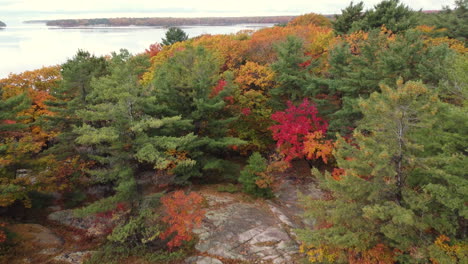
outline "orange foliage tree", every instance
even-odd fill
[[[332,25],[331,21],[327,18],[325,16],[313,13],[308,13],[310,14],[305,14],[297,17],[292,20],[288,23],[288,26],[309,25],[313,25],[327,27],[331,27]]]
[[[193,238],[192,229],[200,226],[202,220],[206,212],[202,208],[203,197],[196,193],[192,192],[187,195],[181,190],[171,193],[161,198],[162,203],[165,216],[161,219],[169,226],[160,236],[163,239],[171,238],[170,239],[167,244],[170,249],[180,246],[185,241],[191,241]]]

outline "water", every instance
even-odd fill
[[[96,55],[105,55],[123,48],[134,54],[143,52],[151,44],[161,41],[165,34],[166,29],[154,27],[120,27],[64,28],[48,27],[43,24],[16,24],[0,30],[0,78],[5,78],[10,73],[19,73],[28,70],[33,70],[45,66],[60,64],[75,55],[78,49],[86,50]],[[182,28],[191,38],[203,34],[228,34],[247,29],[257,29],[270,26],[272,24],[244,24],[229,26],[190,26]]]

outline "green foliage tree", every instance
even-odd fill
[[[196,47],[187,46],[185,50],[177,52],[156,70],[154,80],[155,92],[158,104],[165,108],[168,116],[180,115],[183,120],[189,120],[189,124],[184,123],[175,134],[180,136],[192,135],[197,138],[186,149],[183,155],[196,162],[175,168],[176,182],[183,183],[192,177],[199,177],[208,172],[221,172],[227,175],[233,175],[235,171],[235,166],[221,157],[229,146],[244,144],[243,140],[227,136],[228,126],[234,119],[226,109],[224,99],[232,93],[228,85],[217,94],[213,95],[212,92],[219,78],[220,63],[214,55],[201,46]]]
[[[437,33],[440,35],[445,36],[456,39],[466,42],[468,35],[468,0],[455,0],[455,9],[451,9],[448,6],[444,7],[442,11],[438,13],[433,13],[427,14],[423,13],[419,14],[418,20],[420,25],[424,25],[433,26],[437,29],[442,29],[442,31]]]
[[[191,140],[192,136],[188,135],[184,137],[170,136],[185,123],[179,116],[169,117],[163,117],[153,108],[157,99],[138,83],[139,63],[138,57],[132,57],[125,49],[118,54],[113,54],[109,67],[110,75],[91,80],[91,90],[86,99],[88,103],[85,108],[77,111],[77,115],[82,121],[82,125],[76,126],[73,131],[77,136],[75,140],[79,147],[84,150],[95,163],[94,168],[88,171],[94,181],[104,183],[113,183],[116,191],[114,195],[98,201],[82,210],[86,213],[93,213],[113,209],[117,202],[125,201],[129,202],[138,201],[139,197],[137,189],[136,176],[139,166],[147,164],[158,170],[167,169],[170,164],[179,162],[169,154],[169,150],[176,150],[187,141]],[[179,126],[173,126],[174,122],[179,122]]]
[[[168,46],[173,44],[177,42],[181,42],[186,40],[188,39],[188,35],[181,29],[177,27],[171,27],[166,31],[165,35],[165,39],[164,37],[161,42],[163,46]]]
[[[260,155],[262,154],[255,152],[248,158],[248,163],[241,172],[240,176],[238,180],[243,186],[243,190],[247,193],[259,197],[264,197],[268,198],[273,196],[273,193],[270,187],[261,188],[257,182],[262,180],[262,176],[267,170],[267,160]]]
[[[364,4],[362,1],[355,5],[354,5],[352,1],[349,6],[344,9],[341,10],[341,15],[335,16],[335,20],[332,22],[333,28],[337,34],[345,34],[349,33],[349,32],[353,26],[353,23],[360,21],[363,17],[363,10]]]
[[[356,121],[361,118],[361,112],[356,108],[358,97],[367,98],[368,95],[375,91],[379,83],[390,85],[396,82],[397,78],[401,77],[405,80],[420,80],[434,90],[440,80],[446,79],[448,66],[453,58],[454,52],[444,45],[434,46],[427,46],[422,38],[422,33],[415,30],[410,30],[404,33],[397,35],[391,40],[388,35],[380,31],[376,30],[369,33],[368,38],[359,42],[354,50],[346,43],[339,44],[331,51],[329,61],[331,67],[329,71],[331,79],[326,80],[330,94],[338,93],[342,100],[341,108],[327,117],[330,122],[330,130],[345,133],[356,126]]]
[[[401,4],[399,0],[384,0],[374,6],[374,8],[366,11],[361,19],[353,22],[351,27],[351,31],[355,31],[360,30],[369,31],[373,29],[380,28],[383,26],[395,33],[405,31],[417,25],[416,16],[416,12],[412,11],[408,6]]]
[[[5,100],[1,99],[2,95],[2,91],[0,88],[0,207],[5,207],[13,203],[18,200],[24,202],[27,206],[31,204],[28,197],[28,192],[32,190],[33,184],[30,179],[18,176],[17,174],[18,166],[19,165],[9,153],[19,145],[18,139],[18,135],[27,125],[20,123],[21,119],[17,114],[27,109],[30,107],[30,101],[25,94],[15,96]]]
[[[350,143],[340,137],[335,155],[339,167],[344,170],[344,175],[332,177],[329,173],[322,174],[316,169],[312,172],[320,178],[321,186],[330,193],[331,200],[312,200],[307,198],[307,215],[315,218],[322,227],[315,230],[301,230],[300,236],[304,243],[333,252],[342,262],[348,257],[355,258],[357,264],[377,248],[389,248],[373,258],[376,263],[385,258],[404,263],[414,263],[429,262],[434,241],[441,235],[449,236],[454,244],[461,243],[466,239],[465,223],[468,215],[465,207],[467,180],[462,168],[466,166],[466,157],[463,153],[466,148],[466,126],[454,127],[454,122],[467,123],[467,118],[460,115],[462,109],[457,109],[453,106],[441,103],[432,91],[419,82],[409,82],[403,85],[400,79],[396,90],[385,85],[381,86],[381,93],[373,93],[368,100],[360,99],[359,104],[364,117],[354,134],[354,141]]]
[[[77,150],[72,142],[75,141],[76,135],[73,131],[73,127],[81,125],[82,121],[76,114],[78,110],[85,108],[88,103],[87,96],[92,92],[91,81],[94,78],[98,78],[108,74],[108,63],[104,57],[97,57],[86,51],[79,50],[75,56],[62,65],[62,81],[58,87],[52,89],[51,93],[56,100],[47,102],[49,110],[55,114],[47,117],[49,130],[59,131],[60,133],[55,140],[55,144],[47,151],[56,155],[60,159],[72,156],[77,154]]]
[[[283,107],[286,101],[299,102],[306,96],[314,95],[316,86],[309,69],[315,65],[310,64],[309,59],[304,55],[305,51],[303,46],[303,42],[300,38],[293,36],[288,36],[286,41],[279,44],[275,47],[278,55],[278,60],[270,66],[275,73],[275,76],[278,86],[270,90],[273,106],[278,109]]]

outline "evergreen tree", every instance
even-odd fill
[[[191,162],[186,160],[179,160],[171,155],[172,151],[180,151],[179,147],[193,138],[189,135],[182,137],[174,137],[169,135],[175,133],[185,122],[178,117],[161,117],[155,110],[155,97],[146,89],[139,84],[138,77],[139,62],[138,57],[132,57],[125,49],[118,54],[113,54],[109,67],[110,75],[95,79],[91,83],[92,90],[87,97],[88,104],[85,109],[79,110],[77,115],[83,122],[82,126],[77,126],[73,132],[77,134],[76,143],[85,148],[90,158],[94,160],[96,164],[89,172],[95,182],[109,182],[115,184],[116,195],[101,200],[83,210],[83,212],[89,213],[108,210],[113,208],[117,202],[122,201],[132,202],[137,200],[138,194],[136,182],[136,177],[139,167],[149,164],[155,169],[162,170],[180,162]],[[172,126],[177,122],[178,126]]]
[[[217,94],[213,95],[212,92],[219,78],[220,63],[213,54],[209,52],[201,46],[197,47],[187,46],[185,50],[177,52],[164,64],[156,70],[154,83],[157,102],[166,109],[168,116],[180,115],[183,120],[190,120],[190,125],[177,131],[176,136],[194,135],[196,138],[188,149],[187,157],[197,162],[191,166],[179,166],[174,169],[177,182],[182,183],[191,177],[199,177],[205,172],[223,172],[227,175],[231,175],[236,172],[233,164],[223,159],[223,154],[229,146],[244,144],[242,140],[227,136],[228,125],[234,120],[225,109],[225,98],[232,93],[227,86]]]
[[[77,150],[72,142],[74,142],[77,135],[73,133],[73,126],[78,126],[82,124],[81,119],[76,115],[77,111],[85,108],[88,102],[87,96],[92,92],[91,80],[108,74],[108,63],[104,57],[96,57],[85,51],[79,50],[75,56],[62,65],[62,81],[59,86],[50,92],[56,100],[47,102],[50,111],[54,112],[54,116],[47,116],[49,130],[60,132],[53,145],[47,152],[57,155],[60,158],[66,158],[77,154]]]
[[[19,200],[23,201],[26,205],[30,204],[28,193],[32,188],[33,183],[29,179],[17,176],[17,170],[21,168],[14,156],[10,155],[20,146],[18,135],[27,125],[20,122],[22,118],[18,114],[22,111],[28,109],[30,105],[30,101],[24,94],[12,97],[6,100],[2,99],[2,91],[0,88],[0,207],[5,207]]]
[[[300,237],[308,247],[314,249],[319,248],[326,251],[342,261],[346,260],[356,263],[392,263],[398,260],[402,263],[428,263],[432,252],[442,253],[434,249],[434,244],[439,236],[448,236],[454,244],[460,244],[466,237],[466,189],[468,182],[462,168],[466,166],[466,126],[455,127],[453,122],[467,123],[466,116],[462,117],[459,111],[447,110],[448,105],[442,104],[438,101],[437,96],[421,83],[409,82],[403,85],[400,79],[396,90],[382,84],[380,93],[373,93],[368,100],[361,99],[359,103],[363,118],[354,134],[354,142],[348,142],[343,138],[339,138],[335,155],[339,168],[343,169],[343,174],[331,176],[328,172],[324,176],[317,170],[313,170],[315,175],[319,176],[322,187],[329,192],[331,200],[307,200],[307,215],[316,218],[321,228],[314,230],[301,230]],[[465,261],[462,253],[456,256],[461,262]]]
[[[262,180],[261,174],[264,174],[267,170],[267,160],[260,155],[262,154],[255,152],[248,158],[248,163],[240,173],[239,182],[243,185],[243,189],[246,193],[260,197],[272,197],[273,195],[272,191],[269,187],[263,188],[259,187],[258,181]]]
[[[416,16],[416,12],[412,11],[408,6],[401,4],[399,0],[385,0],[375,5],[373,9],[366,11],[362,19],[353,23],[352,26],[351,31],[355,31],[360,30],[369,31],[373,29],[381,28],[383,26],[395,33],[405,31],[417,25]]]
[[[165,35],[165,39],[164,37],[161,42],[163,46],[168,46],[173,44],[177,42],[181,42],[186,40],[188,39],[188,35],[181,29],[177,27],[171,27],[166,31]]]
[[[341,10],[341,15],[337,16],[335,16],[335,20],[332,22],[333,26],[333,28],[337,34],[347,34],[353,26],[353,23],[360,21],[363,17],[363,8],[364,4],[362,1],[355,5],[354,5],[352,1],[349,6],[344,9]]]
[[[289,101],[297,103],[301,101],[304,97],[316,95],[317,91],[317,84],[310,71],[314,64],[310,62],[308,58],[304,54],[303,42],[300,38],[293,36],[288,36],[286,41],[276,46],[276,51],[278,54],[278,60],[270,66],[276,74],[277,87],[270,90],[273,106],[278,109],[283,107],[285,102]]]
[[[349,133],[350,129],[356,127],[356,121],[361,118],[361,112],[356,108],[358,97],[367,98],[378,86],[380,82],[389,85],[396,82],[397,78],[401,77],[405,80],[420,80],[433,89],[438,85],[439,81],[447,78],[447,70],[450,60],[453,59],[454,52],[444,45],[434,46],[426,46],[420,32],[413,30],[398,35],[393,39],[383,32],[376,30],[371,32],[366,40],[359,41],[353,51],[347,43],[338,44],[331,52],[329,60],[331,80],[326,80],[330,94],[339,94],[342,99],[341,109],[328,116],[331,131],[339,131],[344,134]]]

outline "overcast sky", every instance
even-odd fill
[[[274,0],[232,0],[228,1],[220,0],[172,0],[166,1],[146,0],[44,0],[0,0],[0,20],[4,17],[12,17],[18,14],[27,14],[33,18],[48,16],[54,18],[67,14],[74,18],[81,17],[101,17],[105,15],[112,17],[128,14],[152,16],[185,16],[189,17],[200,16],[235,16],[258,15],[297,15],[312,12],[327,14],[339,13],[341,9],[349,4],[350,0],[284,0],[280,1]],[[454,1],[432,0],[402,0],[402,2],[414,9],[434,10],[448,4],[452,5]],[[381,0],[364,0],[366,8],[370,8]]]

